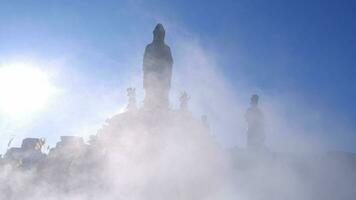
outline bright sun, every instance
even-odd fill
[[[0,66],[0,114],[4,114],[13,116],[17,116],[26,115],[40,110],[44,108],[46,104],[48,99],[53,91],[53,87],[51,85],[47,74],[39,69],[27,64],[19,64],[13,65]]]

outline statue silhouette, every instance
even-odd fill
[[[188,92],[183,92],[180,97],[179,99],[180,103],[180,110],[185,111],[189,110],[188,109],[188,103],[190,99],[190,96],[186,93]]]
[[[158,23],[153,32],[153,39],[152,43],[148,44],[145,50],[143,62],[143,86],[145,90],[145,95],[144,106],[152,108],[168,108],[169,104],[169,92],[171,84],[173,60],[169,46],[164,43],[165,33],[164,27]]]
[[[128,88],[127,88],[128,104],[126,108],[128,111],[132,111],[137,110],[136,99],[136,93],[135,88],[130,88],[132,87]]]
[[[262,111],[259,109],[258,104],[259,99],[258,95],[252,95],[250,105],[245,115],[246,120],[248,124],[247,139],[247,146],[250,148],[262,148],[264,145],[265,140],[264,121],[264,117]]]

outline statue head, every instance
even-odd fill
[[[153,40],[155,42],[164,42],[165,32],[165,30],[162,24],[158,23],[160,24],[157,24],[153,32],[154,37]]]
[[[251,100],[250,104],[253,106],[257,106],[258,105],[259,97],[257,94],[255,94],[251,96]]]

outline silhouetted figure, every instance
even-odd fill
[[[258,95],[254,94],[256,95],[252,95],[250,105],[245,115],[246,120],[248,124],[247,139],[247,144],[249,148],[262,148],[264,145],[265,140],[264,121],[264,117],[262,111],[259,109],[258,104],[259,99]]]
[[[137,109],[136,100],[136,95],[135,88],[127,88],[128,103],[127,108],[128,111],[132,111]]]
[[[188,103],[190,99],[190,96],[185,92],[183,92],[180,97],[179,99],[180,101],[180,110],[185,111],[189,110],[188,109]]]
[[[147,45],[145,50],[143,62],[143,73],[144,71],[143,80],[143,86],[145,90],[145,95],[144,106],[151,108],[168,108],[169,104],[169,92],[171,84],[172,70],[173,61],[170,49],[164,42],[165,34],[165,30],[161,24],[157,24],[153,32],[153,42]]]

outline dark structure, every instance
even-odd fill
[[[262,111],[259,109],[258,104],[259,99],[258,95],[254,94],[256,95],[252,95],[251,99],[250,106],[247,111],[245,117],[248,124],[247,139],[247,144],[249,148],[253,148],[257,149],[265,147],[264,146],[265,138],[264,121],[264,117]]]
[[[22,142],[21,148],[25,151],[32,150],[40,151],[44,143],[44,140],[37,138],[25,138]]]
[[[169,104],[169,91],[171,86],[172,70],[173,61],[170,49],[164,42],[165,34],[164,27],[159,23],[155,28],[153,32],[154,37],[152,43],[148,44],[145,50],[143,62],[143,86],[145,90],[145,97],[144,104],[145,108],[168,108]]]
[[[25,138],[22,142],[21,148],[11,147],[13,148],[8,149],[4,157],[7,162],[15,166],[27,169],[34,167],[38,165],[45,159],[46,155],[42,153],[41,149],[45,142],[44,139],[36,138]]]

